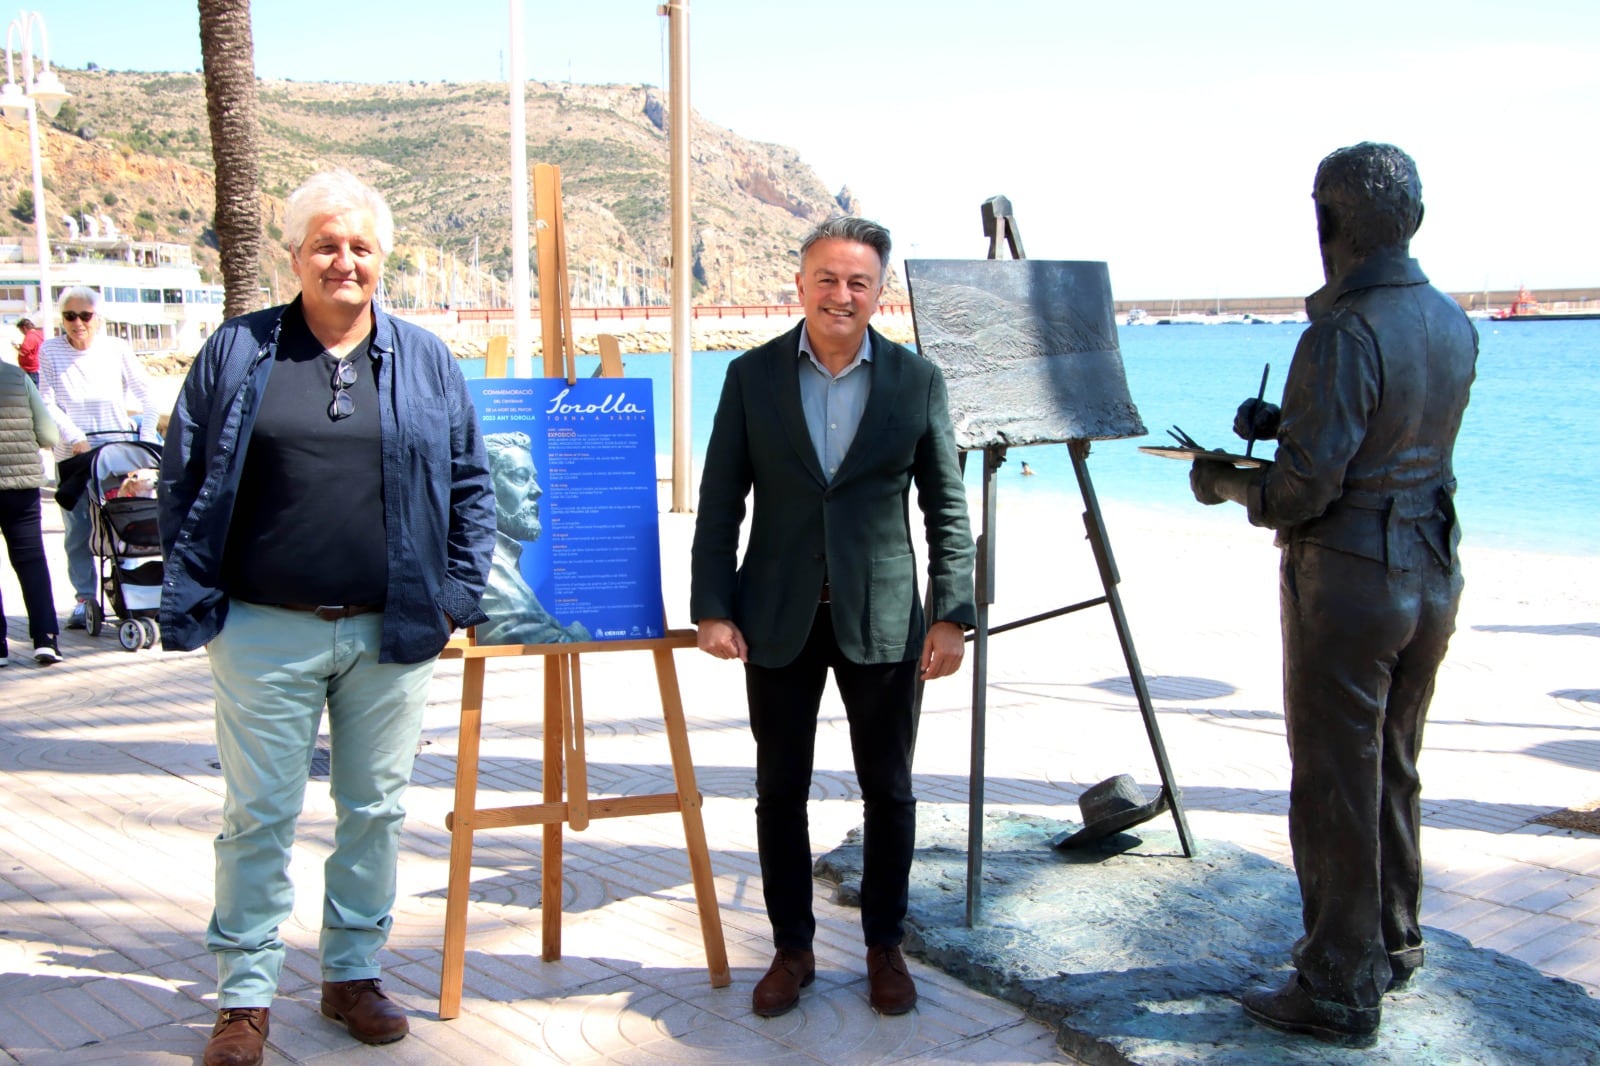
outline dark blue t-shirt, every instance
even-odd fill
[[[381,431],[375,367],[370,356],[370,337],[345,356],[357,378],[347,389],[352,406],[350,415],[336,420],[328,412],[336,392],[332,381],[340,362],[316,340],[295,307],[284,315],[277,352],[246,452],[224,557],[224,587],[229,595],[252,603],[318,605],[383,605],[387,572],[381,461]]]

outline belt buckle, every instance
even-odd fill
[[[324,621],[330,622],[349,617],[349,611],[348,606],[328,605],[318,605],[312,612],[314,616]]]

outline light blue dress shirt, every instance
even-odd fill
[[[870,334],[864,334],[855,358],[835,377],[819,360],[810,345],[807,331],[802,327],[799,343],[798,375],[802,406],[808,430],[823,472],[830,482],[838,470],[854,439],[870,393],[871,375],[865,365],[871,361]]]

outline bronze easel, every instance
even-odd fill
[[[546,645],[479,645],[473,633],[449,643],[440,658],[463,658],[463,682],[454,807],[445,824],[452,833],[438,1017],[449,1020],[460,1013],[473,840],[476,830],[529,825],[542,825],[542,958],[549,962],[561,958],[563,824],[582,832],[592,819],[679,812],[683,822],[686,847],[712,987],[726,987],[731,980],[681,698],[673,656],[674,649],[696,646],[694,630],[668,630],[664,638]],[[673,771],[674,791],[660,794],[592,798],[588,792],[580,658],[585,653],[640,651],[652,652]],[[480,810],[476,804],[485,669],[491,657],[545,655],[542,803]],[[546,375],[576,381],[560,199],[559,167],[535,166],[535,198],[542,293],[540,303]],[[602,373],[621,372],[614,340],[603,348]]]
[[[1108,606],[1163,786],[1157,809],[1171,810],[1184,856],[1192,857],[1195,851],[1147,687],[1117,588],[1120,582],[1105,525],[1088,470],[1089,440],[1066,441],[1085,508],[1083,519],[1103,588],[1104,595],[990,628],[989,609],[995,600],[996,560],[993,537],[997,522],[998,472],[1006,457],[1007,446],[996,444],[983,447],[982,528],[977,540],[975,583],[977,624],[969,639],[973,644],[973,708],[969,780],[968,853],[965,920],[969,928],[978,922],[981,900],[988,640],[990,636],[1099,605]],[[990,239],[987,259],[997,259],[1003,242],[1013,259],[1025,259],[1019,231],[1008,198],[999,195],[982,204],[983,231]],[[967,452],[962,452],[963,469]]]

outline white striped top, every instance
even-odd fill
[[[126,341],[99,333],[84,352],[74,348],[65,336],[50,337],[41,345],[39,391],[61,434],[52,452],[58,460],[70,457],[74,443],[90,439],[89,434],[116,430],[133,431],[136,427],[128,412],[133,409],[142,412],[140,438],[154,442],[160,441],[149,381],[144,368]]]

